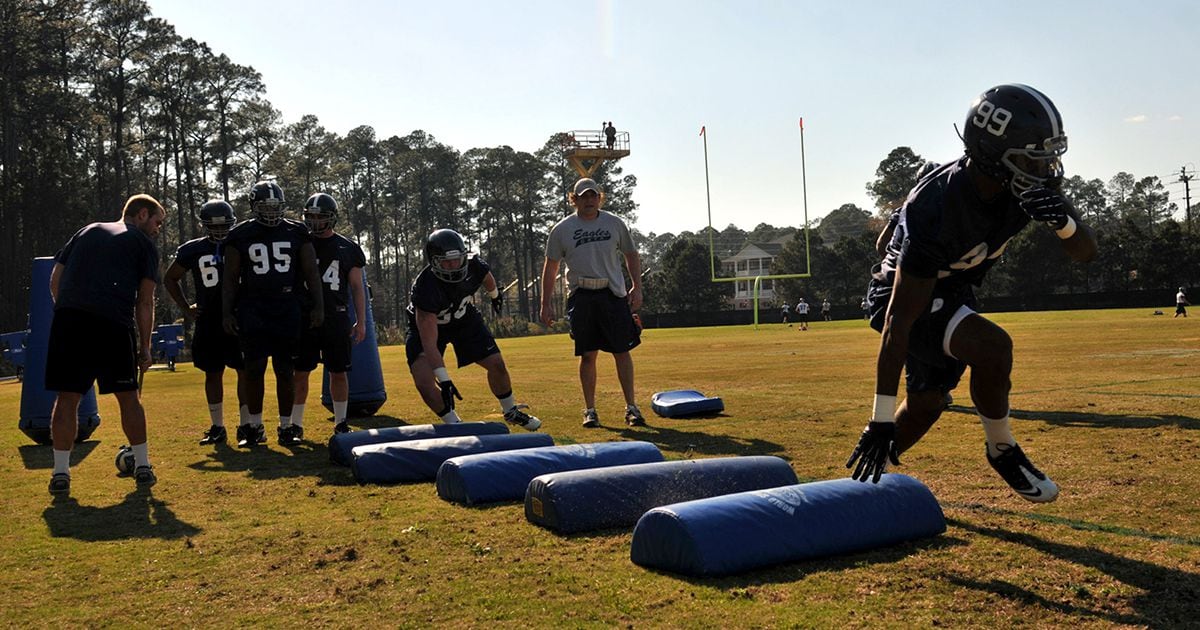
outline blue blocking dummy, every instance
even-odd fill
[[[659,448],[649,442],[612,442],[556,446],[454,457],[443,463],[437,473],[436,485],[439,496],[445,500],[467,504],[473,504],[523,500],[529,481],[540,475],[557,472],[663,461],[663,456]]]
[[[348,416],[358,418],[371,416],[386,402],[387,397],[379,355],[373,315],[370,286],[366,280],[366,270],[363,269],[366,294],[366,315],[365,328],[366,334],[362,342],[351,345],[351,370],[347,373],[349,390],[348,399]],[[322,390],[321,402],[326,409],[332,412],[332,400],[329,387],[329,372],[323,369]],[[348,306],[349,318],[351,322],[357,321],[354,303],[352,299]]]
[[[846,478],[722,496],[650,509],[637,523],[632,540],[631,561],[642,566],[693,576],[726,575],[782,563],[867,550],[940,534],[946,529],[943,513],[933,494],[920,482],[903,474],[885,473],[878,484],[861,482]]]
[[[718,397],[708,397],[696,390],[674,390],[655,393],[652,398],[652,410],[660,416],[672,418],[698,415],[715,414],[724,411],[724,405],[722,399]]]
[[[425,424],[364,430],[332,435],[329,444],[330,459],[334,463],[350,467],[353,460],[351,451],[354,447],[368,445],[424,439],[476,435],[486,435],[509,434],[509,429],[506,423],[496,422],[464,422],[448,424]]]
[[[352,449],[352,471],[359,483],[394,483],[414,481],[431,481],[435,479],[439,468],[447,459],[468,454],[533,448],[553,445],[553,439],[545,433],[520,434],[486,435],[427,439],[359,446]]]
[[[44,389],[46,362],[50,329],[53,319],[53,302],[49,289],[50,276],[55,263],[53,258],[34,258],[31,279],[29,325],[29,334],[26,339],[24,379],[22,384],[19,429],[38,444],[48,445],[52,443],[50,428],[52,411],[57,393]],[[82,442],[91,436],[100,423],[94,386],[86,392],[79,405],[77,442]]]
[[[771,456],[748,456],[640,464],[548,474],[530,480],[525,497],[525,515],[530,522],[561,533],[574,533],[608,528],[631,527],[649,509],[678,502],[726,494],[795,484],[797,479],[789,464],[780,458]]]

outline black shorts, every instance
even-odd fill
[[[193,364],[196,368],[204,372],[221,372],[226,367],[239,370],[244,366],[238,337],[225,333],[219,317],[206,318],[202,317],[196,320],[191,347]]]
[[[1186,315],[1186,311],[1185,304],[1177,304],[1176,315],[1177,315],[1181,314]]]
[[[459,368],[475,363],[501,351],[478,311],[472,308],[453,326],[439,326],[438,351],[443,356],[448,343],[453,345]],[[425,351],[418,331],[415,325],[409,327],[406,338],[406,354],[409,367]]]
[[[567,317],[575,344],[575,356],[598,350],[611,353],[629,352],[640,344],[640,330],[634,320],[627,300],[623,297],[617,297],[608,288],[595,290],[577,289],[567,300]]]
[[[77,309],[62,308],[55,311],[49,337],[45,373],[45,389],[51,391],[72,392],[84,395],[97,381],[99,394],[132,391],[138,389],[138,375],[136,333],[134,328],[120,324],[103,317]]]
[[[351,370],[351,334],[352,330],[347,311],[332,313],[326,313],[323,325],[318,328],[306,328],[302,331],[294,366],[297,371],[310,372],[316,369],[318,363],[323,364],[330,373],[342,373]]]
[[[238,304],[236,311],[239,330],[239,343],[244,361],[249,362],[270,357],[277,361],[286,361],[290,363],[296,354],[300,333],[301,319],[299,303],[291,300],[259,301],[247,300]]]
[[[910,392],[933,391],[948,392],[956,388],[968,364],[948,355],[946,333],[949,326],[957,326],[964,314],[959,311],[964,308],[973,313],[976,301],[970,288],[955,288],[948,291],[935,287],[929,308],[914,323],[910,333],[905,368],[906,390]],[[871,316],[870,326],[881,333],[893,286],[872,282],[867,297]]]

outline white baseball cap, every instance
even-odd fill
[[[574,185],[573,189],[574,195],[579,196],[590,190],[600,194],[602,191],[594,180],[590,178],[580,178]]]

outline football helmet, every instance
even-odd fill
[[[283,191],[277,183],[268,181],[260,181],[251,188],[249,195],[251,210],[255,219],[264,225],[271,227],[278,225],[283,217],[285,200]]]
[[[219,243],[225,239],[236,222],[236,218],[233,208],[228,202],[218,199],[214,199],[203,204],[198,213],[197,217],[208,238],[213,241]]]
[[[1064,132],[1062,117],[1050,99],[1034,88],[1020,84],[1006,84],[991,88],[975,99],[968,112],[964,126],[963,140],[966,154],[981,171],[1003,182],[1018,196],[1030,189],[1041,186],[1057,188],[1061,183],[1064,172],[1060,157],[1067,151],[1067,137]]]
[[[467,276],[467,250],[464,239],[455,231],[448,229],[439,229],[430,234],[425,247],[425,258],[435,276],[442,281],[455,283],[464,281]],[[458,265],[447,267],[443,263],[458,261]]]
[[[333,197],[325,193],[315,193],[309,197],[305,203],[303,211],[304,222],[312,234],[318,234],[333,228],[337,221],[338,205]]]

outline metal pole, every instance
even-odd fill
[[[709,229],[710,259],[710,278],[716,280],[715,269],[715,255],[713,237],[713,232],[711,214],[711,200],[709,180],[709,172],[707,148],[706,126],[702,126],[700,134],[703,139],[706,188],[706,198]]]
[[[804,132],[803,119],[802,116],[799,120],[802,166],[802,193],[804,213],[806,268],[807,273],[812,274],[809,234],[806,182],[806,171],[804,141]]]

